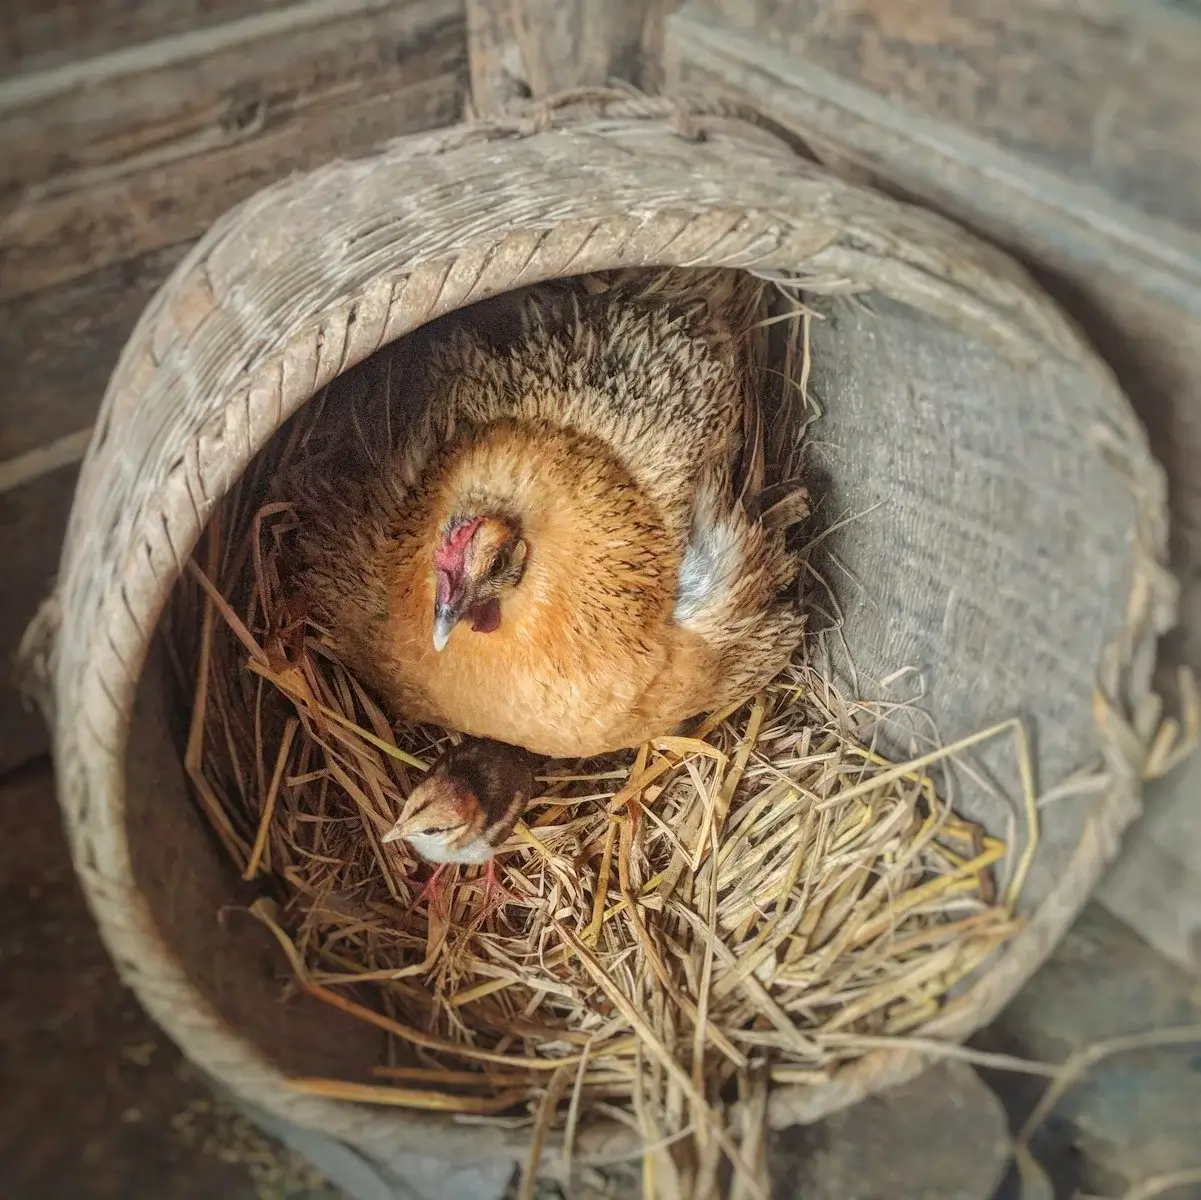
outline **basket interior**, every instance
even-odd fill
[[[1062,361],[1021,367],[922,313],[873,297],[871,314],[843,307],[813,329],[813,389],[825,414],[815,428],[815,462],[829,473],[812,488],[825,493],[831,523],[864,513],[830,535],[828,579],[843,611],[845,640],[834,643],[835,666],[849,696],[916,704],[879,730],[894,755],[911,753],[910,734],[951,743],[1016,716],[1029,730],[1036,792],[1041,795],[1099,761],[1092,698],[1103,650],[1122,629],[1132,582],[1136,504],[1128,483],[1105,457],[1096,438],[1106,421],[1095,380]],[[1000,737],[973,755],[977,772],[954,771],[952,803],[992,833],[1012,840],[1020,790],[1013,741]],[[1047,897],[1079,839],[1090,801],[1087,795],[1052,805],[1041,812],[1041,836],[1021,907],[1027,911]]]
[[[1046,790],[1097,758],[1091,697],[1102,648],[1121,628],[1132,579],[1130,539],[1136,507],[1124,482],[1089,438],[1106,411],[1095,381],[1064,362],[1022,367],[922,313],[876,297],[824,301],[812,326],[812,392],[824,415],[813,428],[810,488],[828,533],[818,561],[842,615],[842,637],[829,639],[833,665],[847,696],[900,703],[878,727],[883,747],[906,757],[933,733],[948,743],[1017,715],[1030,724],[1038,789]],[[382,1034],[302,997],[268,1005],[290,973],[270,935],[242,912],[254,893],[238,880],[187,792],[162,664],[153,654],[140,685],[127,759],[127,832],[135,878],[167,943],[197,990],[227,1025],[286,1073],[335,1075],[356,1072],[380,1060]],[[1021,828],[1017,765],[1012,739],[1001,738],[975,755],[976,770],[954,772],[954,804],[990,831],[1013,841]],[[1047,896],[1077,845],[1090,800],[1084,796],[1048,808],[1023,905],[1029,908]]]

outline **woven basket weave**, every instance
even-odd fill
[[[1114,380],[1057,310],[1007,258],[938,218],[836,180],[761,127],[704,107],[593,94],[501,122],[468,125],[398,142],[377,157],[333,165],[267,189],[228,214],[192,250],[144,313],[115,370],[80,478],[58,584],[27,638],[27,655],[53,728],[60,794],[78,873],[123,978],[188,1056],[238,1093],[288,1119],[345,1139],[379,1160],[412,1149],[478,1158],[515,1153],[517,1134],[300,1096],[285,1089],[286,1074],[338,1074],[380,1059],[376,1033],[304,999],[278,1004],[278,954],[253,920],[216,914],[249,898],[211,842],[185,786],[152,635],[174,584],[214,507],[281,423],[335,376],[430,318],[523,283],[624,265],[721,265],[779,271],[866,291],[868,306],[842,303],[814,327],[812,386],[825,411],[818,429],[828,512],[863,514],[829,539],[839,561],[846,653],[836,665],[859,696],[916,688],[946,742],[1016,714],[1031,728],[1040,790],[1054,789],[1084,767],[1095,774],[1043,812],[1043,834],[1025,891],[1026,927],[930,1033],[960,1040],[991,1018],[1042,960],[1087,898],[1139,804],[1140,778],[1157,711],[1149,683],[1155,639],[1173,618],[1174,588],[1164,568],[1165,515],[1162,477]],[[771,1123],[810,1121],[920,1070],[916,1052],[880,1051],[845,1068],[829,1084],[774,1092]],[[969,787],[955,802],[998,834],[1013,837],[1009,766],[988,756],[999,787]]]

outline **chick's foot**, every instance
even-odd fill
[[[418,893],[406,913],[406,919],[410,917],[423,901],[428,899],[430,905],[440,917],[446,917],[447,910],[443,903],[442,890],[440,886],[441,877],[449,864],[443,863],[438,865],[431,876]]]

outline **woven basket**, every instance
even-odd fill
[[[407,1150],[474,1158],[516,1154],[518,1134],[312,1098],[285,1089],[285,1075],[353,1073],[380,1058],[374,1031],[304,999],[278,1004],[278,952],[254,921],[216,916],[249,898],[212,842],[185,785],[152,635],[171,591],[213,508],[284,420],[338,374],[429,319],[522,283],[623,265],[721,265],[790,273],[863,292],[867,303],[843,303],[814,327],[812,386],[825,412],[817,433],[828,478],[813,483],[832,517],[859,516],[832,536],[847,652],[835,665],[858,696],[919,696],[946,742],[1016,714],[1032,732],[1039,790],[1061,793],[1042,813],[1042,835],[1024,893],[1027,925],[928,1034],[961,1040],[992,1017],[1043,959],[1085,901],[1139,806],[1140,782],[1158,711],[1149,683],[1156,637],[1173,618],[1174,588],[1164,568],[1164,483],[1123,395],[1075,330],[1010,260],[937,217],[836,180],[760,126],[705,107],[593,94],[499,122],[472,124],[398,142],[377,157],[333,165],[264,190],[227,215],[192,250],[144,313],[114,372],[78,485],[58,586],[30,633],[26,649],[53,726],[60,795],[78,873],[123,978],[188,1056],[239,1094],[289,1120],[343,1138],[379,1160]],[[926,1062],[915,1052],[886,1050],[850,1064],[827,1085],[777,1090],[770,1103],[773,1126],[809,1121],[914,1074]],[[1012,770],[998,754],[995,786],[967,785],[955,803],[994,832],[1014,838]],[[1060,786],[1084,768],[1093,772],[1082,786]]]

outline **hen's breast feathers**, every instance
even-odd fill
[[[662,636],[674,605],[680,552],[653,505],[612,454],[596,440],[534,423],[499,421],[481,430],[467,430],[445,448],[423,491],[423,521],[410,538],[392,545],[380,572],[390,612],[373,671],[400,710],[477,734],[542,749],[559,737],[606,737],[617,714],[629,714],[663,666],[669,650]],[[500,509],[517,524],[529,547],[522,582],[503,600],[500,627],[485,636],[460,625],[441,654],[432,648],[433,592],[428,566],[444,515],[475,506]],[[564,729],[557,734],[548,728],[548,714],[561,715]],[[497,696],[498,679],[505,679],[505,695]]]

